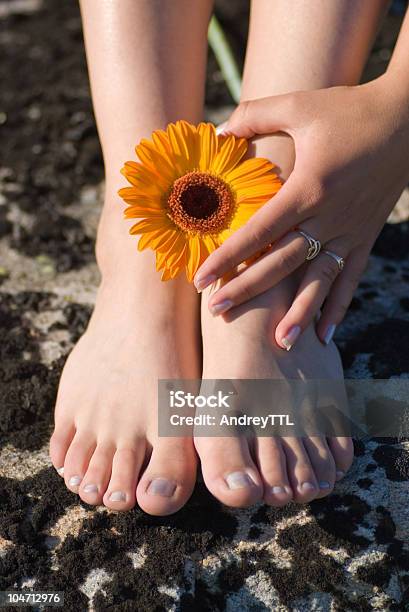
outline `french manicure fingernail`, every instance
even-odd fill
[[[329,482],[325,481],[320,481],[319,484],[320,489],[329,489],[331,486]]]
[[[298,326],[293,326],[288,332],[287,334],[281,341],[286,350],[289,351],[292,347],[298,338],[301,332],[301,327],[297,325]]]
[[[206,288],[211,284],[216,281],[217,277],[214,275],[207,275],[207,276],[195,278],[194,283],[197,290],[199,292],[203,291]]]
[[[93,484],[88,484],[83,487],[83,491],[86,493],[93,493],[98,492],[98,488],[97,485]]]
[[[223,135],[227,132],[225,131],[227,123],[228,122],[223,122],[223,123],[217,126],[216,129],[216,135]]]
[[[248,474],[243,472],[234,472],[227,475],[225,479],[229,489],[233,490],[245,488],[252,486],[255,484]]]
[[[213,305],[209,307],[211,314],[215,316],[223,313],[230,309],[233,305],[233,302],[230,300],[225,300],[221,302]]]
[[[109,497],[109,500],[115,502],[125,502],[126,500],[126,496],[124,492],[120,491],[115,491],[111,493]]]
[[[311,491],[315,490],[315,486],[311,483],[309,482],[305,482],[301,484],[301,490],[306,491]]]
[[[81,483],[82,479],[80,476],[76,475],[74,476],[72,476],[69,480],[69,485],[72,486],[77,486]]]
[[[284,488],[281,486],[273,486],[272,489],[273,494],[281,494],[286,492]]]
[[[333,337],[337,326],[334,324],[332,324],[327,327],[324,337],[324,341],[325,345],[328,345],[331,341]]]
[[[336,479],[337,481],[342,479],[345,475],[344,471],[340,470],[337,470],[336,473]]]
[[[64,467],[59,467],[61,468],[57,468],[56,470],[59,475],[62,476],[64,475]]]
[[[157,478],[152,480],[147,490],[147,494],[166,497],[172,497],[176,489],[176,484],[164,478]]]

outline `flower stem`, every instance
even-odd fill
[[[222,28],[215,15],[213,15],[210,22],[208,33],[208,38],[210,46],[215,56],[227,86],[232,97],[235,102],[239,104],[241,85],[241,79],[237,64],[229,44]]]

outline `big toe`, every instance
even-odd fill
[[[225,438],[215,437],[196,437],[195,443],[201,462],[203,477],[209,491],[224,504],[234,507],[247,507],[262,499],[263,489],[261,478],[251,456],[247,439],[240,437],[229,437]]]
[[[136,495],[139,506],[150,515],[165,516],[176,512],[187,502],[193,491],[196,479],[197,459],[192,440],[187,438],[159,438],[154,442],[151,456],[147,466],[137,486]]]

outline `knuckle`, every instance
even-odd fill
[[[235,300],[241,303],[245,302],[253,298],[255,294],[254,289],[250,283],[248,282],[242,282],[238,291],[238,300]]]
[[[266,225],[260,224],[256,224],[252,229],[252,240],[253,244],[260,246],[264,246],[268,244],[271,240],[271,229]]]

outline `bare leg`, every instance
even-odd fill
[[[292,4],[284,0],[257,0],[252,3],[250,32],[245,66],[242,99],[250,99],[304,89],[311,89],[358,82],[381,16],[387,3],[383,0],[340,0],[334,3],[323,0],[299,0]],[[263,497],[266,502],[275,505],[283,505],[292,498],[301,503],[330,494],[336,480],[342,477],[352,462],[352,444],[349,438],[328,439],[315,437],[302,440],[294,438],[260,438],[250,445],[243,439],[228,438],[196,439],[195,444],[201,459],[205,482],[214,495],[227,504],[238,506],[252,503]],[[342,366],[335,344],[324,346],[318,341],[313,327],[307,330],[289,353],[277,347],[274,340],[274,329],[288,308],[295,291],[297,280],[294,276],[240,308],[240,316],[230,321],[210,316],[204,299],[202,310],[202,325],[204,348],[204,378],[342,378]],[[287,178],[294,165],[294,150],[292,140],[283,134],[256,139],[253,147],[255,155],[269,158],[280,167],[282,176]]]
[[[152,252],[139,253],[123,219],[123,205],[116,191],[126,183],[118,171],[125,160],[135,158],[134,145],[154,130],[182,117],[193,122],[201,121],[203,105],[208,22],[212,5],[209,0],[166,2],[152,0],[148,2],[97,0],[82,0],[81,5],[94,104],[106,169],[106,194],[97,240],[97,258],[102,277],[94,312],[87,330],[68,358],[61,380],[55,412],[55,430],[51,440],[50,453],[55,468],[63,467],[66,486],[88,503],[105,505],[118,511],[132,508],[137,501],[144,510],[153,514],[167,514],[175,511],[185,503],[193,490],[196,472],[196,457],[191,439],[157,438],[157,378],[194,378],[200,376],[199,323],[199,305],[196,292],[182,279],[163,283],[156,272]]]

